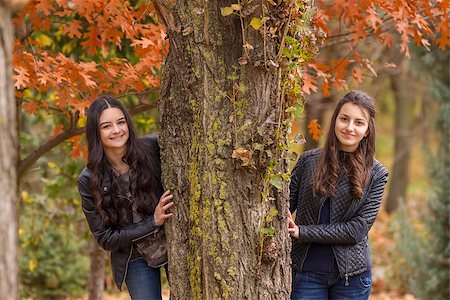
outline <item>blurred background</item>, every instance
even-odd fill
[[[83,131],[85,118],[81,112],[98,93],[109,92],[118,96],[131,110],[140,134],[159,132],[157,105],[161,69],[167,49],[164,30],[158,24],[154,7],[147,1],[112,1],[102,5],[95,1],[31,1],[28,7],[15,15],[16,39],[14,58],[15,85],[20,117],[20,201],[19,242],[20,293],[23,299],[86,299],[95,294],[99,284],[104,288],[103,299],[127,299],[127,292],[119,293],[114,286],[107,256],[92,239],[80,207],[76,178],[85,165],[86,153]],[[440,21],[448,25],[448,7],[445,1],[411,1],[419,5],[430,5],[422,10],[405,6],[403,11],[389,11],[384,7],[364,6],[367,1],[318,1],[319,9],[312,14],[327,36],[316,61],[305,67],[303,92],[307,96],[299,101],[298,110],[289,135],[292,167],[301,151],[322,145],[335,104],[349,89],[361,89],[377,99],[377,157],[389,170],[390,176],[381,211],[370,233],[370,242],[374,262],[372,299],[449,299],[449,257],[450,113],[448,29],[436,29]],[[359,7],[353,16],[333,16],[333,9],[344,10],[352,5]],[[363,20],[359,28],[367,34],[355,36],[355,24]],[[436,31],[446,35],[445,42],[437,43]],[[418,45],[410,43],[420,32]],[[346,3],[344,7],[330,7],[339,2]],[[168,283],[164,280],[165,295],[168,295]],[[408,27],[407,42],[401,32],[406,32]]]

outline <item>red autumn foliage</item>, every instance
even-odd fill
[[[34,114],[37,109],[50,107],[68,114],[78,112],[82,114],[94,96],[105,91],[118,95],[133,92],[143,92],[146,88],[159,86],[159,71],[167,51],[167,43],[164,43],[165,33],[164,28],[153,21],[154,10],[151,4],[143,2],[134,8],[127,1],[114,0],[108,1],[66,1],[34,0],[14,18],[15,26],[31,26],[31,31],[21,40],[16,40],[13,60],[15,74],[14,78],[17,91],[17,98],[35,103],[22,106],[27,113]],[[35,101],[33,95],[38,92],[47,94],[39,101]],[[33,93],[22,93],[25,89]]]
[[[397,43],[406,58],[410,58],[410,44],[414,43],[422,47],[430,48],[432,43],[443,50],[450,46],[449,23],[448,13],[449,9],[449,0],[438,1],[420,0],[391,0],[387,1],[369,0],[317,0],[318,11],[315,20],[315,25],[321,28],[328,35],[323,49],[332,48],[332,54],[322,51],[317,60],[306,67],[308,73],[315,77],[325,96],[330,95],[330,88],[337,90],[347,89],[347,81],[352,79],[355,84],[361,83],[364,76],[376,76],[374,62],[361,49],[365,48],[369,43],[373,43],[390,47]],[[306,89],[302,90],[307,94],[315,90],[308,80]]]
[[[64,128],[56,127],[53,137],[63,133],[81,117],[92,99],[100,93],[111,93],[117,96],[144,93],[160,85],[160,71],[168,46],[164,28],[156,22],[156,14],[152,3],[147,1],[134,2],[119,0],[102,1],[98,0],[33,0],[15,17],[14,22],[21,32],[16,40],[13,60],[16,97],[26,113],[37,114],[39,110],[62,112],[69,118]],[[450,44],[448,12],[450,1],[406,0],[317,0],[318,10],[314,22],[328,35],[323,51],[332,46],[334,55],[322,55],[314,62],[305,67],[303,92],[309,94],[321,88],[326,97],[332,89],[342,90],[347,89],[349,80],[360,84],[368,74],[376,76],[374,62],[359,49],[373,41],[388,47],[398,43],[406,58],[410,56],[409,46],[412,42],[428,48],[432,43],[445,50]],[[73,156],[83,152],[78,149],[74,149]],[[334,51],[337,46],[340,51]]]

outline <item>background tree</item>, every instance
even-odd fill
[[[398,206],[398,201],[406,201],[406,193],[409,177],[409,162],[411,154],[411,142],[412,144],[410,129],[411,125],[411,115],[410,110],[414,103],[414,87],[404,85],[404,80],[414,80],[413,75],[407,64],[402,64],[402,56],[394,53],[393,63],[398,67],[398,71],[390,74],[390,79],[391,89],[394,97],[395,105],[395,121],[394,160],[390,175],[390,186],[387,198],[386,197],[385,208],[388,213],[392,213],[396,211]]]
[[[17,112],[14,97],[14,92],[12,82],[12,65],[11,63],[13,40],[12,11],[19,8],[24,5],[27,1],[0,1],[0,147],[1,151],[0,162],[0,170],[3,175],[0,181],[0,188],[3,194],[2,201],[0,201],[0,251],[3,253],[0,259],[0,276],[2,279],[0,283],[0,294],[5,299],[11,300],[18,299],[18,284],[17,249],[18,222],[17,205],[18,201],[17,176],[17,155],[18,151],[17,118]]]

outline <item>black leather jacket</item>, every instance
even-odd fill
[[[343,177],[338,180],[335,195],[331,197],[330,208],[330,224],[319,224],[320,211],[327,197],[314,197],[312,190],[312,181],[320,156],[322,149],[318,148],[303,153],[299,159],[292,173],[290,188],[290,212],[296,211],[295,223],[299,226],[299,239],[293,238],[292,251],[292,265],[295,270],[301,271],[311,243],[331,244],[338,267],[339,275],[347,280],[349,276],[356,275],[371,269],[371,260],[368,239],[368,232],[374,222],[381,205],[381,201],[388,175],[387,169],[379,162],[375,161],[371,171],[369,183],[364,189],[362,197],[354,200],[350,194],[349,178]]]
[[[153,216],[148,216],[138,223],[133,224],[131,220],[126,226],[120,228],[106,227],[101,224],[102,219],[99,213],[96,212],[94,200],[90,187],[90,171],[85,167],[78,178],[78,187],[80,195],[82,199],[82,209],[85,215],[91,232],[98,243],[103,249],[111,252],[111,261],[112,273],[116,284],[120,291],[126,277],[128,265],[134,244],[143,238],[154,232],[159,227],[155,225]],[[150,149],[159,160],[159,147],[156,136],[148,136],[143,139],[150,147]],[[111,186],[111,180],[107,177],[102,184],[102,197],[114,197],[110,192]],[[160,164],[158,164],[158,170],[156,170],[159,178],[161,178]],[[159,196],[162,194],[163,189],[160,185],[157,192]]]

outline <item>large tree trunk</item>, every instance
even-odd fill
[[[19,299],[18,284],[17,247],[18,221],[17,206],[18,200],[17,177],[17,170],[16,168],[18,148],[17,119],[16,105],[12,81],[12,67],[11,60],[13,40],[13,29],[11,21],[11,10],[0,0],[0,174],[0,190],[2,193],[0,203],[0,294],[2,299]]]
[[[92,238],[89,243],[90,251],[90,269],[88,285],[88,300],[99,300],[103,299],[104,288],[105,284],[105,279],[106,257],[106,253],[98,244],[94,238]]]
[[[164,186],[175,194],[174,216],[167,224],[171,297],[175,299],[289,299],[291,277],[290,260],[290,239],[287,234],[288,182],[279,178],[288,171],[285,148],[279,145],[286,144],[285,101],[281,96],[281,72],[274,61],[279,47],[270,39],[264,40],[259,32],[248,26],[251,17],[241,19],[234,15],[223,17],[219,8],[232,5],[232,1],[204,1],[201,8],[197,1],[176,1],[176,9],[171,13],[159,8],[168,28],[170,46],[161,88],[160,115],[161,132],[160,137]],[[238,58],[246,56],[242,46],[246,42],[253,46],[248,59]]]

